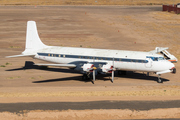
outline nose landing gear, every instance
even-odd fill
[[[176,71],[176,67],[175,69],[174,67],[172,73],[174,73],[175,75]]]
[[[158,74],[158,78],[157,82],[159,83],[163,83],[163,79],[162,81],[161,76],[162,75]]]

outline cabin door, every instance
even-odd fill
[[[145,59],[149,62],[145,63],[145,67],[147,68],[151,68],[152,66],[152,59],[150,58]]]

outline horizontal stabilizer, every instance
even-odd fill
[[[63,67],[75,68],[77,66],[73,64],[35,64],[33,65],[44,66],[50,66]]]
[[[22,55],[16,55],[10,56],[6,56],[6,58],[21,57],[34,57],[36,55],[34,54],[29,54],[25,55],[21,54]]]

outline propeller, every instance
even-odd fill
[[[93,68],[93,83],[94,85],[95,77],[95,72],[97,71],[94,71],[98,68],[94,67]]]
[[[95,80],[95,70],[98,68],[94,67],[93,68],[93,84]],[[95,62],[95,57],[93,57],[93,62]]]
[[[112,78],[111,82],[113,83],[114,79],[114,70],[112,70]]]
[[[114,63],[114,58],[113,56],[113,60],[112,73],[112,78],[111,82],[113,83],[114,79],[114,70],[115,72]]]
[[[95,81],[95,70],[93,70],[93,81]]]

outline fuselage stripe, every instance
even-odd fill
[[[46,53],[36,53],[40,56],[55,57],[69,58],[84,59],[99,60],[114,61],[130,62],[143,63],[148,63],[148,60],[137,59],[133,59],[121,58],[105,57],[90,56],[75,55],[62,54],[58,54]]]

